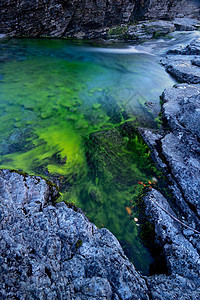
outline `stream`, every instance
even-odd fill
[[[83,210],[89,218],[93,222],[100,228],[106,227],[115,235],[120,242],[126,254],[140,272],[144,274],[149,274],[149,269],[154,260],[141,238],[141,228],[142,222],[141,213],[138,209],[138,200],[145,188],[151,189],[154,185],[161,190],[166,188],[166,184],[162,178],[162,173],[157,170],[150,157],[150,152],[148,148],[143,142],[137,131],[137,126],[152,128],[159,128],[160,96],[163,90],[175,84],[175,80],[168,75],[159,63],[159,56],[174,45],[187,43],[200,33],[195,32],[190,33],[172,33],[170,38],[148,42],[141,45],[137,45],[109,43],[102,44],[93,42],[72,41],[55,39],[0,39],[0,168],[6,168],[13,169],[33,175],[39,175],[54,181],[60,188],[61,195],[58,201],[72,202]]]

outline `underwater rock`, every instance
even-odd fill
[[[108,299],[149,299],[147,287],[145,282],[126,257],[118,241],[107,229],[99,229],[89,221],[79,209],[69,207],[64,203],[52,204],[58,195],[57,189],[39,177],[29,176],[6,170],[0,170],[0,177],[0,283],[1,287],[0,294],[1,299],[10,299],[14,297],[20,299],[26,298],[31,299]]]

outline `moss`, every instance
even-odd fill
[[[70,202],[65,202],[67,206],[67,207],[72,209],[76,212],[80,211],[79,210],[79,209],[74,203]]]
[[[117,26],[109,28],[108,35],[109,36],[117,36],[119,38],[123,38],[123,39],[127,37],[128,30],[128,26],[126,25],[120,25],[122,26]]]
[[[9,169],[10,172],[19,174],[25,177],[28,177],[29,176],[28,173],[18,170],[13,169]]]
[[[82,246],[83,242],[81,239],[79,240],[75,243],[76,249],[77,250]]]

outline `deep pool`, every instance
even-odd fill
[[[142,273],[148,274],[149,265],[153,262],[153,258],[140,240],[140,222],[139,213],[136,204],[144,186],[159,185],[159,174],[150,158],[150,152],[141,139],[136,130],[137,125],[155,128],[159,125],[156,118],[158,111],[153,113],[149,107],[158,107],[160,95],[164,89],[174,84],[174,80],[170,77],[158,63],[158,57],[144,49],[124,45],[106,46],[92,45],[88,43],[48,39],[10,39],[0,41],[0,167],[21,170],[30,174],[40,175],[52,179],[59,184],[62,195],[60,199],[74,203],[85,211],[90,220],[100,227],[106,227],[113,232],[120,242],[128,256]]]

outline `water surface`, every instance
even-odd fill
[[[149,266],[153,261],[152,257],[139,238],[140,226],[141,222],[136,202],[144,186],[159,185],[159,173],[150,159],[150,152],[138,135],[135,129],[137,125],[156,128],[158,124],[147,103],[154,107],[159,106],[159,97],[163,89],[173,85],[174,81],[157,62],[159,58],[147,50],[129,46],[101,47],[77,42],[73,43],[65,40],[25,39],[0,41],[0,167],[21,170],[31,174],[41,175],[54,180],[60,187],[62,195],[60,200],[72,202],[83,209],[92,221],[99,227],[106,227],[114,233],[121,243],[126,253],[140,271],[147,274]]]

